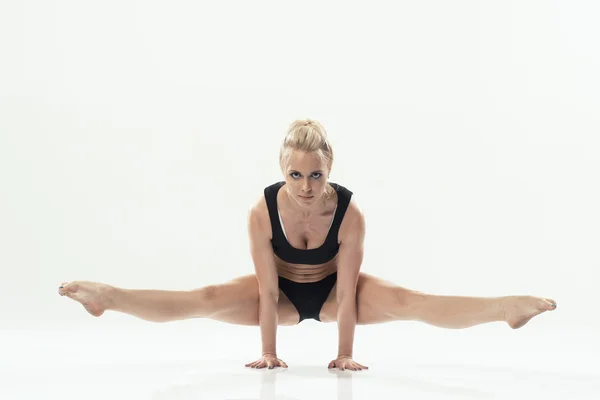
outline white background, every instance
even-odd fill
[[[126,343],[120,353],[135,357],[177,354],[195,359],[226,353],[247,363],[260,355],[259,329],[199,320],[157,325],[110,311],[97,320],[55,290],[62,281],[84,279],[130,288],[191,289],[254,272],[247,246],[246,219],[248,209],[266,186],[283,178],[278,166],[278,149],[288,127],[296,119],[313,118],[325,125],[336,152],[331,180],[351,189],[367,217],[366,255],[362,269],[406,287],[432,293],[481,296],[527,294],[555,298],[559,307],[514,332],[500,322],[456,332],[409,322],[357,328],[355,358],[364,363],[375,357],[403,361],[408,350],[420,359],[466,357],[495,366],[514,359],[513,346],[520,343],[520,362],[557,363],[565,370],[595,368],[600,328],[597,307],[600,230],[600,97],[599,7],[594,1],[421,2],[170,2],[121,0],[100,2],[62,1],[2,1],[0,11],[0,334],[29,339],[20,349],[7,339],[1,344],[15,356],[7,362],[31,363],[55,339],[74,358],[89,354],[111,358],[111,342]],[[280,328],[279,353],[290,365],[295,353],[325,367],[337,350],[337,325],[306,321],[293,328]],[[153,335],[172,344],[151,346]]]

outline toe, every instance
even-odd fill
[[[540,304],[541,302],[541,309],[545,311],[552,310],[556,307],[556,303],[553,300],[549,299],[541,299]]]

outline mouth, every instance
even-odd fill
[[[307,200],[312,198],[314,196],[305,196],[299,195],[300,198]]]

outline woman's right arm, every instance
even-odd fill
[[[276,336],[278,321],[278,302],[279,296],[278,277],[275,264],[273,251],[270,243],[269,236],[270,224],[266,223],[265,218],[266,205],[262,207],[258,205],[250,209],[248,220],[248,225],[249,241],[251,256],[253,261],[258,282],[259,294],[259,307],[258,311],[262,342],[262,355],[269,354],[277,356],[276,349]]]

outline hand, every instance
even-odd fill
[[[352,358],[348,356],[339,356],[335,359],[330,362],[328,367],[329,369],[337,367],[339,369],[343,371],[346,369],[357,371],[358,370],[368,369],[368,367],[360,364],[352,360]]]
[[[258,360],[247,364],[244,366],[259,369],[263,368],[268,367],[268,369],[272,369],[279,366],[279,367],[288,368],[287,364],[281,360],[277,358],[277,356],[273,354],[265,354]]]

